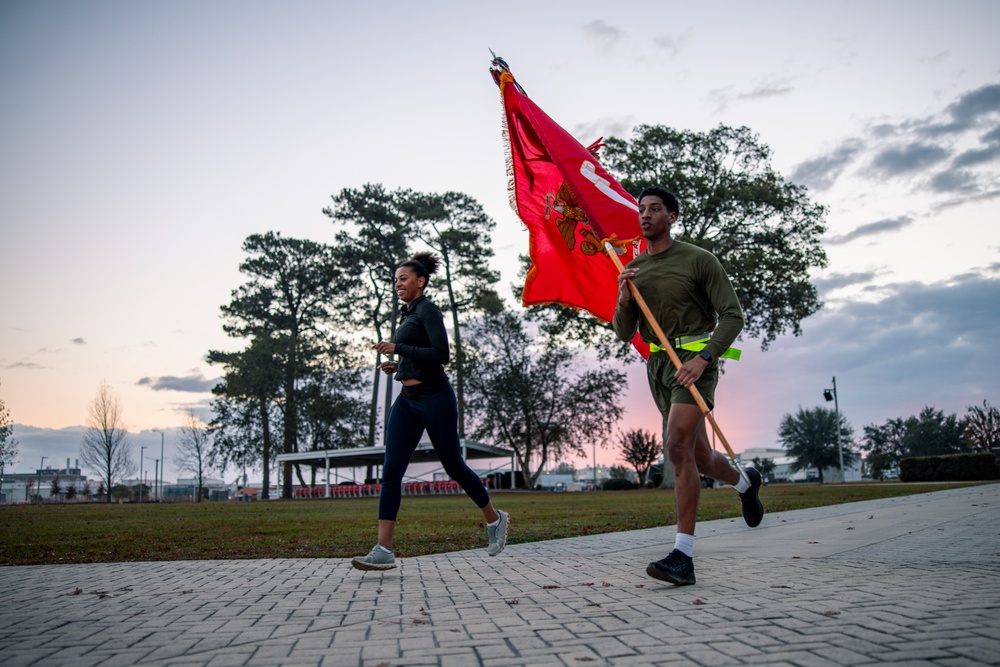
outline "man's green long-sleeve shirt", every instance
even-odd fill
[[[744,326],[743,312],[735,291],[721,264],[713,254],[692,244],[675,240],[666,251],[654,255],[644,252],[629,263],[628,267],[640,269],[633,282],[668,338],[677,338],[713,332],[705,348],[716,360],[734,342]],[[644,341],[660,344],[655,332],[642,315],[634,298],[628,308],[616,307],[612,325],[617,336],[624,341],[630,340],[638,329]]]

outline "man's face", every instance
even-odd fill
[[[675,213],[668,212],[666,206],[660,197],[653,195],[647,195],[641,199],[638,205],[640,227],[643,235],[647,240],[659,238],[669,233],[670,228],[677,217]]]

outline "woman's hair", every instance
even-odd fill
[[[425,279],[425,285],[429,279],[437,270],[440,264],[440,260],[430,252],[416,253],[408,260],[402,263],[399,268],[407,267],[414,271],[417,276]]]

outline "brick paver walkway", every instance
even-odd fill
[[[450,666],[722,665],[1000,665],[1000,484],[770,515],[753,531],[737,519],[699,523],[695,558],[698,585],[678,589],[646,577],[645,563],[663,556],[673,543],[673,527],[510,546],[498,558],[490,558],[481,550],[403,559],[399,568],[383,573],[354,571],[347,560],[204,561],[0,567],[0,663],[4,665],[175,665],[216,667],[253,665]]]

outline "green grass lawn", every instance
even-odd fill
[[[366,553],[375,542],[377,498],[272,501],[252,503],[105,504],[101,503],[0,506],[0,565],[209,559],[292,558],[342,558]],[[672,490],[636,490],[581,493],[493,492],[494,504],[512,514],[511,544],[550,539],[671,525],[676,521]],[[397,526],[395,548],[398,557],[410,557],[486,546],[484,526],[480,512],[464,494],[451,496],[404,496]],[[936,491],[968,484],[865,483],[861,484],[786,484],[763,487],[761,495],[767,511],[773,512]],[[698,520],[708,520],[742,516],[737,495],[732,489],[703,489]]]

